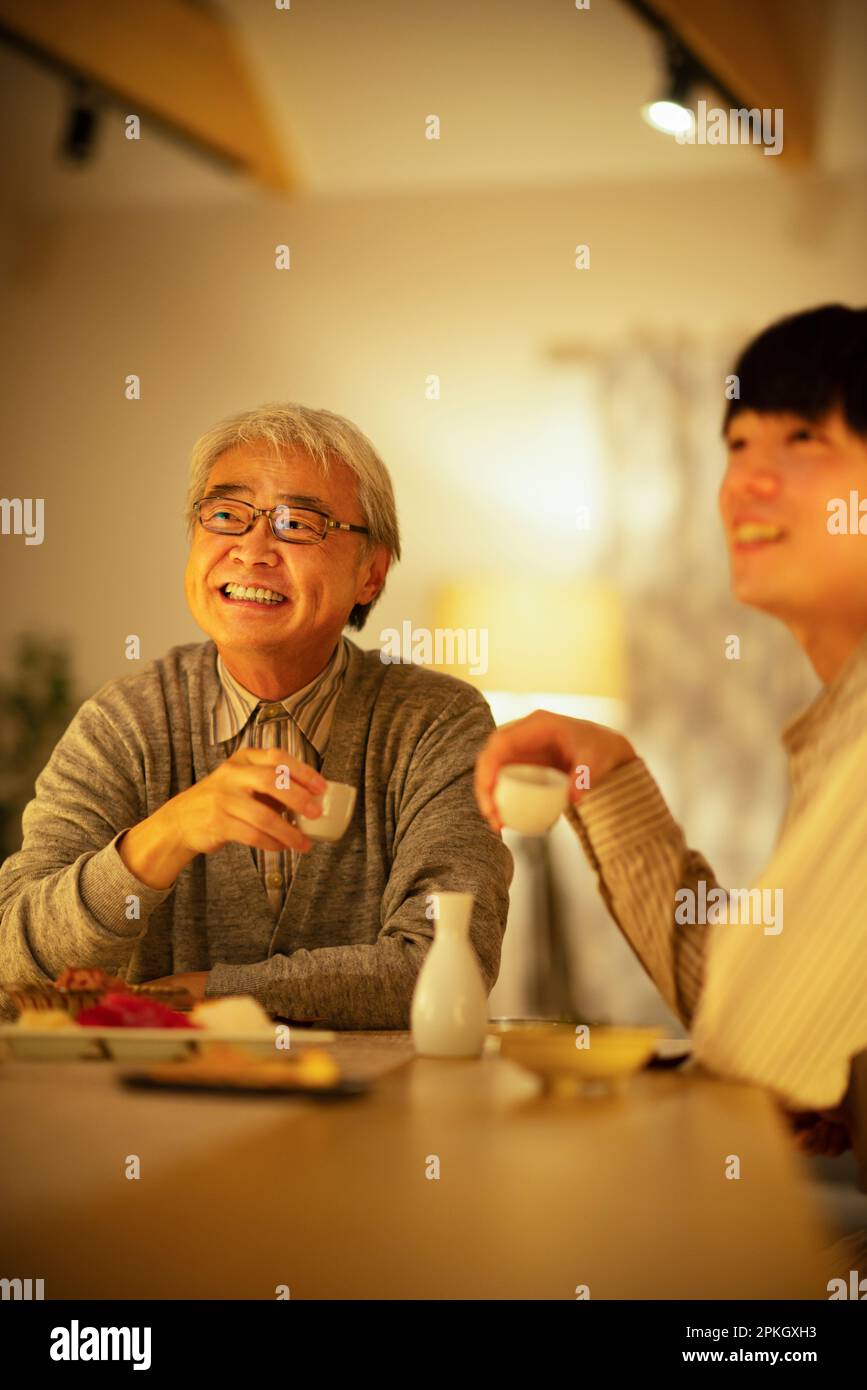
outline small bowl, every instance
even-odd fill
[[[555,1029],[560,1026],[557,1021],[538,1019],[499,1018],[489,1021],[483,1050],[485,1055],[501,1055],[501,1038],[507,1032],[531,1029]]]
[[[590,1089],[609,1088],[641,1069],[653,1056],[657,1040],[663,1035],[663,1029],[656,1027],[625,1027],[593,1026],[589,1027],[589,1045],[579,1047],[575,1025],[544,1025],[507,1029],[500,1036],[500,1054],[541,1078],[543,1094],[565,1097],[572,1097]]]
[[[547,1030],[561,1028],[565,1026],[556,1020],[535,1019],[531,1018],[524,1019],[516,1018],[499,1018],[488,1021],[488,1035],[499,1036],[507,1032],[534,1030]]]

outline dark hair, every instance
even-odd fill
[[[743,349],[732,371],[738,378],[739,397],[728,402],[723,423],[723,431],[740,411],[792,413],[815,422],[837,407],[851,432],[867,437],[867,309],[854,309],[841,304],[830,304],[789,316],[769,326]]]

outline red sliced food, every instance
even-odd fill
[[[110,990],[116,993],[125,993],[127,986],[123,980],[109,974],[101,968],[67,967],[55,981],[55,988],[71,992],[91,992],[105,990]]]
[[[175,1028],[196,1029],[200,1026],[195,1024],[185,1015],[157,1001],[140,996],[121,994],[107,994],[101,1003],[82,1010],[77,1015],[76,1022],[82,1026],[97,1026],[151,1028]]]

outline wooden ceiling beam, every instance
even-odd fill
[[[215,13],[183,0],[42,0],[0,0],[0,30],[31,53],[106,90],[132,113],[151,117],[195,146],[242,169],[269,189],[288,191],[295,183],[261,106],[233,31]]]
[[[783,157],[792,163],[808,163],[814,151],[820,53],[823,31],[822,7],[811,0],[697,0],[646,0],[647,7],[670,27],[697,59],[749,108],[783,108]]]

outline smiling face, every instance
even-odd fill
[[[735,415],[727,427],[728,465],[718,496],[730,557],[732,588],[736,599],[782,619],[809,651],[810,636],[822,626],[851,634],[854,640],[867,629],[867,535],[829,533],[829,501],[844,498],[848,509],[850,491],[867,500],[867,440],[851,432],[839,411],[832,411],[819,422],[810,422],[794,414],[743,411]]]
[[[332,530],[320,544],[300,545],[276,539],[265,517],[259,517],[251,529],[241,536],[211,533],[196,523],[185,573],[185,592],[192,617],[217,646],[229,670],[245,688],[265,699],[280,699],[309,683],[326,666],[354,605],[370,603],[384,584],[390,558],[384,545],[365,553],[365,535]],[[222,494],[249,502],[260,509],[285,504],[315,508],[335,520],[365,526],[358,499],[355,476],[344,464],[333,463],[326,478],[312,458],[302,451],[285,449],[277,456],[264,443],[238,446],[220,456],[211,470],[202,496]],[[225,594],[226,583],[270,591],[280,602],[239,601]]]

